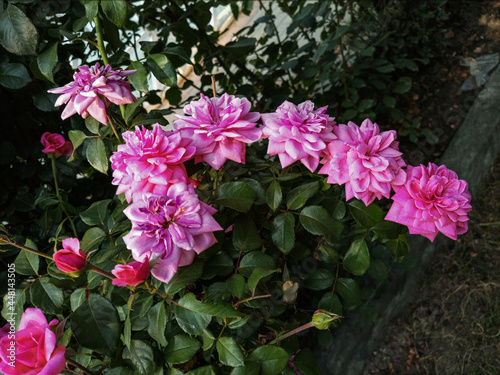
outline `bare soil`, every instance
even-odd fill
[[[473,209],[470,215],[469,231],[450,247],[435,254],[412,301],[388,327],[386,338],[366,361],[364,374],[468,374],[500,374],[500,157],[491,170],[479,195],[472,201]],[[457,1],[443,36],[449,40],[442,54],[414,83],[418,90],[409,108],[440,137],[436,145],[422,144],[412,155],[411,165],[427,160],[437,160],[450,139],[465,117],[479,90],[460,92],[460,86],[469,73],[468,68],[460,65],[460,59],[464,57],[476,57],[500,51],[500,1]]]

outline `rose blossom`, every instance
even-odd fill
[[[77,272],[83,270],[86,266],[86,255],[80,248],[80,244],[78,238],[67,238],[62,241],[63,249],[59,250],[54,253],[53,258],[56,264],[57,268],[64,272],[70,273]]]
[[[407,179],[404,185],[396,189],[396,193],[392,198],[394,202],[386,216],[386,220],[394,221],[407,226],[411,234],[420,234],[433,241],[439,232],[455,240],[458,234],[464,234],[468,228],[468,219],[467,214],[472,208],[470,202],[471,197],[466,180],[459,180],[455,172],[448,169],[444,166],[438,166],[430,162],[427,167],[422,165],[416,167],[408,166],[407,171]]]
[[[319,173],[328,175],[328,183],[345,184],[346,197],[348,200],[354,197],[363,201],[367,206],[377,198],[390,197],[391,187],[396,187],[403,184],[406,176],[404,170],[401,169],[405,164],[398,149],[399,142],[395,141],[397,133],[393,130],[380,133],[379,126],[366,119],[359,128],[355,123],[351,122],[347,125],[339,125],[334,128],[334,132],[338,139],[331,141],[328,146],[328,156],[321,162],[326,164],[320,169]]]
[[[48,90],[49,93],[61,94],[55,103],[55,107],[68,103],[61,115],[62,119],[66,119],[76,113],[80,114],[84,119],[89,115],[104,124],[107,124],[106,108],[112,103],[119,105],[126,104],[134,102],[136,98],[132,95],[130,84],[121,79],[136,72],[136,70],[112,70],[111,66],[100,67],[99,62],[92,67],[85,65],[78,67],[79,72],[73,75],[74,81],[60,87]]]
[[[120,286],[135,286],[145,281],[149,274],[149,259],[150,258],[146,257],[143,262],[134,261],[124,265],[116,265],[112,271],[110,272],[117,277],[111,282],[115,285]]]
[[[112,184],[118,185],[117,194],[125,192],[127,201],[130,202],[135,194],[150,193],[161,195],[165,194],[172,183],[189,180],[183,163],[193,156],[195,149],[190,143],[190,139],[182,137],[179,132],[165,132],[157,123],[152,131],[145,128],[141,130],[137,126],[135,131],[124,132],[123,137],[126,143],[120,145],[110,158],[112,167],[114,171]]]
[[[132,221],[132,230],[123,238],[126,245],[130,249],[135,260],[142,262],[148,257],[155,264],[151,272],[153,276],[162,281],[168,283],[177,271],[178,266],[188,265],[193,261],[195,253],[200,253],[217,242],[212,231],[223,230],[212,216],[216,212],[214,208],[199,200],[192,186],[184,182],[179,182],[169,187],[165,195],[161,196],[148,194],[143,195],[124,210],[125,215]]]
[[[23,314],[20,323],[19,330],[15,333],[13,338],[8,335],[3,336],[0,340],[0,373],[7,375],[37,374],[50,375],[57,375],[65,368],[65,349],[64,345],[56,346],[56,335],[50,328],[57,324],[59,320],[55,319],[48,323],[42,311],[37,308],[28,308]],[[13,345],[15,352],[12,356],[11,350]]]
[[[193,139],[193,144],[196,148],[195,163],[205,161],[216,169],[220,169],[224,162],[228,159],[245,164],[245,156],[246,144],[259,140],[261,136],[261,130],[256,128],[256,123],[261,115],[256,112],[249,112],[251,108],[250,102],[244,98],[238,98],[226,93],[219,97],[208,98],[201,93],[201,99],[190,103],[184,107],[184,112],[190,116],[176,115],[179,119],[173,122],[173,128],[180,131],[183,138]]]
[[[56,133],[44,132],[41,138],[41,142],[44,147],[43,152],[48,154],[52,153],[56,156],[62,156],[60,155],[70,156],[73,151],[73,146],[70,141],[66,141],[62,135]]]
[[[312,172],[316,170],[319,163],[319,159],[326,148],[328,143],[336,138],[332,131],[335,122],[333,118],[326,114],[327,106],[314,110],[314,103],[310,101],[305,101],[297,106],[292,103],[286,101],[280,105],[275,113],[262,114],[262,119],[264,124],[263,131],[263,138],[269,138],[267,154],[272,155],[278,155],[283,168],[299,160]]]

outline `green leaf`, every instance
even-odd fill
[[[79,306],[85,301],[86,297],[86,289],[84,288],[78,288],[72,293],[70,297],[70,303],[72,312],[76,311]]]
[[[25,66],[19,63],[9,63],[0,65],[0,85],[10,89],[19,89],[25,86],[30,82],[31,82],[31,78]]]
[[[127,123],[129,120],[135,112],[137,108],[139,108],[146,99],[148,97],[144,96],[131,103],[126,105],[125,108],[124,119]]]
[[[376,100],[372,99],[364,99],[359,103],[358,107],[358,111],[360,112],[364,112],[368,109],[372,107],[376,104]]]
[[[90,141],[86,151],[86,155],[89,162],[95,169],[104,174],[107,174],[108,166],[108,159],[105,146],[103,140],[100,138],[94,138],[90,140]]]
[[[203,262],[199,261],[194,261],[191,265],[179,267],[177,272],[174,276],[170,281],[165,287],[165,293],[172,296],[180,290],[184,288],[188,285],[196,281],[201,276],[203,269]]]
[[[348,203],[349,210],[356,221],[364,228],[369,228],[383,220],[384,214],[382,210],[379,206],[374,203],[371,204],[367,207],[362,201],[358,200],[353,200]]]
[[[128,76],[128,80],[136,90],[143,92],[148,92],[147,77],[148,72],[147,71],[143,64],[138,61],[133,61],[127,68],[127,70],[137,70],[137,72]]]
[[[248,288],[253,291],[254,289],[257,285],[260,280],[261,279],[270,275],[280,270],[281,269],[277,269],[273,270],[268,268],[259,267],[255,267],[257,268],[254,268],[251,274],[248,279]]]
[[[56,287],[49,282],[49,278],[44,277],[35,281],[30,288],[30,293],[31,303],[46,313],[56,314],[61,312],[61,308],[63,304],[64,299],[62,290]]]
[[[352,242],[342,262],[343,267],[349,272],[357,276],[363,275],[368,269],[370,265],[370,254],[366,243],[363,239],[359,239]]]
[[[148,113],[140,113],[132,120],[131,127],[146,125],[156,124],[157,123],[161,125],[168,125],[168,121],[165,118],[160,112],[155,110],[152,110]]]
[[[307,231],[315,235],[324,235],[328,242],[335,242],[339,240],[343,229],[343,224],[330,216],[326,209],[320,206],[307,206],[301,211],[300,218],[300,222]]]
[[[408,254],[409,250],[409,245],[406,238],[406,235],[402,234],[400,235],[399,235],[397,239],[388,241],[385,245],[392,251],[393,255],[396,260],[401,260]]]
[[[95,134],[99,134],[99,132],[100,122],[92,117],[90,116],[88,116],[85,120],[85,124],[87,129],[92,133]]]
[[[255,193],[251,187],[247,184],[243,182],[236,181],[226,183],[220,186],[218,193],[218,199],[215,201],[220,204],[228,207],[240,212],[247,212],[251,207],[255,199]]]
[[[329,311],[338,315],[342,315],[343,310],[341,301],[337,295],[331,292],[326,292],[320,300],[318,304],[318,309]]]
[[[282,200],[282,192],[281,187],[278,181],[277,180],[273,180],[269,186],[266,193],[266,202],[273,212],[274,211],[278,208]]]
[[[100,2],[102,8],[108,20],[115,24],[118,27],[122,27],[127,17],[127,2],[124,0],[106,0]]]
[[[204,279],[208,279],[212,278],[217,275],[218,276],[224,276],[229,274],[234,271],[234,266],[232,258],[224,252],[216,255],[210,258],[205,264],[205,265],[202,277]]]
[[[86,231],[84,235],[80,244],[82,250],[86,253],[97,248],[102,242],[106,238],[106,234],[101,228],[93,227]]]
[[[323,290],[329,288],[333,283],[335,276],[329,271],[325,269],[319,268],[309,273],[304,281],[304,286],[309,289],[314,290]]]
[[[248,253],[242,258],[238,269],[241,274],[246,277],[249,277],[253,271],[254,268],[259,267],[269,269],[275,269],[276,267],[275,263],[272,257],[259,251],[255,251]]]
[[[410,77],[400,77],[396,82],[392,91],[398,94],[402,94],[407,92],[411,89],[412,85],[412,81]]]
[[[245,361],[245,362],[244,366],[236,367],[231,371],[230,375],[260,375],[260,363],[258,362]]]
[[[384,95],[383,100],[384,105],[390,108],[394,108],[396,104],[396,99],[394,97],[390,96]]]
[[[69,159],[67,160],[70,162],[76,159],[76,151],[77,149],[83,142],[87,137],[85,133],[79,130],[70,130],[68,134],[71,141],[73,145],[73,153]]]
[[[235,223],[233,228],[232,237],[233,245],[236,250],[246,252],[257,249],[261,248],[262,242],[259,232],[254,222],[250,217],[246,216],[246,217],[240,219]]]
[[[318,180],[313,182],[304,184],[300,186],[295,188],[288,193],[287,198],[287,205],[288,209],[293,210],[299,209],[299,208],[303,207],[307,200],[315,195],[319,189],[319,184]]]
[[[304,375],[322,375],[323,373],[319,367],[310,348],[303,348],[294,356],[293,362],[298,372]]]
[[[150,308],[147,315],[148,319],[148,325],[147,329],[150,336],[154,339],[162,346],[167,346],[168,343],[165,337],[165,332],[167,321],[167,317],[165,307],[163,302],[160,302]]]
[[[150,345],[144,341],[138,340],[132,340],[131,342],[130,349],[125,348],[123,352],[123,359],[130,362],[135,370],[133,374],[143,374],[148,375],[153,373],[154,368],[153,355],[153,351]]]
[[[86,210],[80,213],[80,217],[84,223],[90,226],[100,225],[104,225],[104,223],[109,215],[108,211],[108,207],[112,200],[111,199],[107,199],[101,201],[95,202]]]
[[[8,51],[17,55],[36,55],[36,51],[38,43],[38,33],[35,27],[27,16],[18,8],[9,2],[4,10],[0,9],[0,44]],[[3,8],[3,3],[0,7]]]
[[[165,356],[166,362],[173,364],[177,364],[184,363],[188,361],[194,356],[201,346],[201,343],[195,338],[189,336],[185,334],[180,334],[175,336],[170,340],[168,345],[165,350]]]
[[[205,366],[199,367],[190,371],[188,371],[186,375],[216,375],[216,374],[213,369],[213,366],[209,365],[210,366]]]
[[[205,351],[211,348],[215,340],[215,339],[213,335],[209,330],[205,329],[204,329],[202,333],[203,345],[203,351]]]
[[[204,314],[186,309],[180,306],[175,306],[175,318],[181,329],[190,335],[202,336],[203,332],[208,325],[212,319],[211,315]]]
[[[290,356],[283,348],[269,345],[265,345],[257,348],[249,355],[248,360],[254,362],[260,363],[261,367],[261,375],[275,375],[279,374],[283,371],[287,364]]]
[[[93,0],[80,0],[83,5],[84,4],[86,17],[89,22],[92,22],[97,15],[98,13],[98,9],[99,1]]]
[[[188,293],[178,300],[178,304],[183,307],[189,310],[212,316],[225,317],[241,317],[245,315],[243,314],[232,307],[232,305],[223,301],[198,301],[193,293]]]
[[[240,347],[234,338],[230,337],[221,337],[217,340],[216,347],[219,355],[219,359],[221,363],[227,366],[236,367],[244,365],[244,356],[242,351]]]
[[[41,54],[36,59],[40,72],[49,82],[55,83],[53,76],[53,71],[58,61],[58,57],[57,53],[58,43],[54,43],[49,47]]]
[[[87,348],[92,349],[99,353],[111,355],[115,352],[120,337],[121,329],[121,325],[118,313],[115,307],[105,298],[97,294],[90,294],[88,299],[85,300],[71,316],[71,327],[75,337],[79,344]]]
[[[385,239],[397,239],[403,227],[399,224],[394,222],[384,220],[379,222],[370,228],[373,232],[377,234],[380,238]]]
[[[162,54],[153,54],[148,56],[146,62],[155,77],[163,84],[170,87],[176,85],[177,81],[175,67],[171,64],[166,56]]]
[[[273,224],[271,235],[274,243],[281,252],[287,254],[293,249],[295,241],[295,229],[294,231],[295,221],[294,216],[289,211],[284,213],[280,214],[274,219]]]
[[[378,259],[374,259],[371,263],[369,269],[368,268],[368,273],[374,280],[378,281],[382,281],[386,279],[388,275],[388,270],[386,266],[382,260]]]
[[[125,322],[123,332],[123,340],[126,347],[130,350],[131,348],[131,344],[132,326],[130,316],[130,314],[128,314],[125,320]]]
[[[232,295],[238,298],[239,298],[243,295],[245,288],[245,279],[239,274],[235,274],[225,282],[228,290],[230,291]]]
[[[1,313],[5,320],[11,320],[14,316],[15,320],[15,324],[16,332],[19,328],[20,322],[21,319],[15,318],[21,316],[24,312],[24,305],[26,302],[26,289],[16,289],[13,295],[10,291],[3,296],[3,307]]]
[[[15,260],[16,272],[22,275],[34,275],[38,274],[39,264],[39,256],[33,253],[29,252],[25,250],[21,250]],[[33,246],[29,246],[27,247],[31,247]],[[36,249],[36,247],[32,248]]]
[[[359,286],[355,280],[350,278],[339,278],[336,284],[336,289],[346,304],[351,305],[358,305],[361,301],[361,290]]]

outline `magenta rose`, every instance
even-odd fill
[[[103,124],[107,124],[106,108],[112,103],[119,105],[128,104],[134,102],[136,98],[132,95],[130,84],[121,79],[136,72],[136,70],[112,70],[110,65],[100,67],[99,62],[92,67],[85,65],[78,67],[79,72],[73,75],[74,80],[64,86],[48,90],[49,93],[62,94],[56,101],[55,106],[66,105],[61,117],[65,119],[77,113],[84,118],[91,116]]]
[[[120,286],[135,286],[145,281],[149,275],[149,259],[147,256],[144,261],[140,262],[134,261],[124,265],[116,265],[112,271],[110,272],[117,277],[111,282],[115,285]]]
[[[5,375],[59,375],[65,366],[65,349],[64,345],[56,345],[56,335],[50,328],[57,324],[59,320],[55,319],[48,323],[42,311],[37,308],[28,308],[23,314],[20,323],[19,330],[12,335],[4,335],[0,340],[0,372]]]
[[[319,171],[319,173],[328,175],[328,184],[345,184],[346,197],[348,200],[354,197],[363,201],[367,206],[375,200],[383,197],[390,198],[391,188],[400,186],[404,183],[406,175],[402,168],[405,164],[398,149],[399,144],[396,140],[396,132],[391,130],[380,133],[379,126],[366,119],[359,127],[352,122],[334,127],[334,132],[337,138],[328,144],[328,155],[321,162],[325,164]]]
[[[410,234],[419,234],[433,241],[439,232],[455,240],[458,234],[464,234],[468,228],[468,219],[467,214],[472,208],[470,202],[471,198],[466,181],[458,179],[456,173],[443,166],[438,166],[430,162],[427,167],[422,165],[416,167],[408,166],[407,171],[407,179],[404,185],[396,189],[396,194],[392,197],[393,203],[385,219],[408,226]]]
[[[120,145],[110,158],[112,167],[114,171],[112,184],[118,185],[117,194],[125,193],[126,198],[129,203],[135,195],[141,195],[146,192],[161,195],[166,193],[170,185],[179,182],[189,180],[183,163],[191,158],[194,154],[196,149],[191,144],[191,139],[183,138],[179,132],[166,132],[157,123],[152,130],[136,127],[135,131],[124,132],[123,137],[126,143]]]
[[[323,155],[328,143],[336,138],[332,131],[335,124],[334,118],[326,114],[327,106],[314,110],[314,103],[310,101],[305,101],[297,106],[292,103],[286,101],[280,105],[275,113],[262,114],[262,119],[264,124],[263,131],[263,138],[269,138],[267,154],[272,155],[278,155],[283,168],[299,160],[313,173],[318,167],[320,157]]]
[[[161,196],[148,194],[143,195],[124,210],[125,215],[131,220],[132,229],[123,239],[128,248],[132,251],[133,259],[143,263],[147,257],[154,265],[150,274],[162,281],[168,283],[177,271],[177,267],[191,264],[195,256],[217,242],[213,232],[223,229],[212,216],[217,210],[199,200],[192,186],[182,181],[169,187],[165,195]]]
[[[53,258],[57,266],[61,271],[69,273],[77,272],[83,270],[86,266],[86,255],[80,248],[79,240],[76,238],[67,238],[62,241],[63,249],[59,250],[54,253]]]
[[[190,103],[184,107],[184,112],[190,116],[176,115],[179,119],[173,122],[173,128],[181,133],[182,137],[194,140],[192,145],[196,147],[195,162],[205,161],[216,169],[220,169],[227,159],[240,163],[245,163],[246,144],[259,140],[261,136],[261,130],[256,128],[256,123],[261,116],[258,112],[250,112],[251,104],[246,98],[238,98],[226,93],[219,97],[208,98],[201,93],[201,99]]]
[[[53,153],[56,156],[62,156],[60,155],[70,156],[73,151],[73,146],[70,141],[66,141],[62,135],[54,133],[45,132],[41,138],[41,142],[44,147],[43,152],[49,154]]]

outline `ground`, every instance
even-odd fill
[[[412,301],[388,327],[386,338],[366,361],[364,374],[496,374],[500,374],[500,157],[493,167],[480,192],[472,202],[473,210],[470,215],[469,231],[449,248],[441,249],[433,258]],[[453,133],[460,125],[479,90],[461,92],[460,87],[469,73],[468,68],[460,65],[461,58],[479,56],[500,51],[500,1],[458,1],[462,4],[453,10],[444,35],[448,40],[447,46],[437,60],[430,64],[429,68],[416,78],[414,84],[417,90],[409,109],[439,135],[439,142],[433,146],[419,148],[420,154],[413,154],[414,159],[438,159]]]

